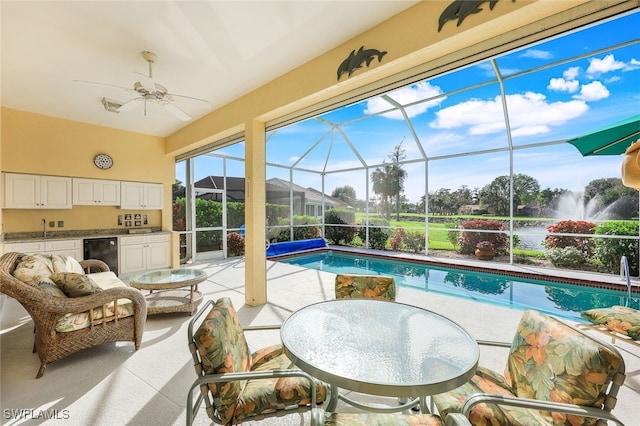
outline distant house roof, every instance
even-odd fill
[[[296,192],[304,192],[306,204],[314,204],[321,205],[323,200],[323,196],[322,192],[310,187],[308,189],[301,186],[279,178],[271,178],[265,182],[287,189],[292,188]],[[337,198],[324,194],[324,203],[333,206],[347,206],[347,204]]]

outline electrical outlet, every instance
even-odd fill
[[[49,221],[49,226],[50,228],[54,228],[55,226],[55,221]]]
[[[59,220],[58,223],[58,227],[60,228],[64,227],[64,221]]]

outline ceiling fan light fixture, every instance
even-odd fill
[[[103,97],[102,99],[102,103],[106,111],[115,113],[119,113],[119,108],[123,105],[120,102]]]

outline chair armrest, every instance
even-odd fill
[[[281,327],[281,325],[265,325],[261,326],[243,326],[243,331],[255,331],[274,330],[279,330]]]
[[[474,406],[481,403],[492,403],[498,405],[505,405],[544,411],[556,412],[611,421],[621,426],[625,425],[609,412],[594,407],[582,406],[572,404],[513,397],[490,394],[474,394],[467,399],[462,410],[463,415],[468,418],[471,411]]]
[[[94,308],[98,308],[119,299],[128,299],[132,301],[135,306],[142,306],[146,307],[146,302],[142,293],[138,290],[128,287],[117,287],[98,292],[91,295],[73,298],[62,298],[54,297],[42,298],[40,305],[40,309],[56,314],[79,313],[87,311]]]
[[[84,271],[88,274],[92,272],[92,270],[96,270],[99,272],[105,272],[110,271],[109,266],[104,262],[100,260],[96,259],[88,259],[79,262]]]

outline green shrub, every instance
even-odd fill
[[[479,230],[502,231],[506,229],[505,225],[501,222],[494,220],[474,219],[462,222],[460,226],[464,230],[460,238],[460,253],[465,254],[474,254],[476,249],[477,244],[481,241],[489,241],[494,244],[495,248],[496,254],[503,254],[507,252],[508,235],[505,232],[495,233],[474,232],[469,230]]]
[[[619,270],[621,257],[626,255],[629,265],[630,276],[638,276],[640,272],[639,270],[638,257],[639,245],[638,240],[630,239],[596,238],[594,254],[601,263],[607,272],[617,274]],[[637,221],[609,221],[595,226],[595,234],[602,235],[637,236],[639,231],[639,226]]]
[[[593,250],[595,246],[594,238],[589,237],[563,236],[547,235],[544,240],[543,244],[547,249],[556,248],[574,247],[582,251],[588,259],[593,256]],[[564,220],[548,227],[547,231],[553,233],[585,234],[590,235],[594,234],[595,223],[587,221],[582,221]]]
[[[457,221],[446,223],[445,227],[449,229],[447,232],[447,238],[452,245],[455,251],[460,242],[460,236],[461,232],[455,228],[460,228],[460,220],[455,220]]]
[[[417,231],[408,232],[405,238],[405,242],[408,248],[409,248],[415,253],[423,252],[425,248],[425,239],[424,234]]]
[[[349,244],[353,239],[353,237],[356,233],[356,228],[349,225],[355,223],[355,214],[352,210],[330,209],[325,214],[325,238],[330,244],[341,245]],[[339,225],[337,226],[329,226],[331,225]]]
[[[369,248],[383,250],[386,248],[387,241],[389,238],[389,233],[388,229],[377,227],[369,226]],[[363,240],[361,241],[366,241],[365,227],[359,231],[359,237]]]
[[[390,223],[384,219],[375,218],[375,221],[371,221],[369,224],[369,248],[380,250],[385,250],[387,242],[391,233],[391,229],[386,228]],[[366,240],[366,227],[361,227],[358,231],[358,235],[364,243]]]
[[[320,219],[310,216],[305,216],[297,215],[293,217],[294,233],[294,240],[299,240],[319,238],[322,236],[320,227],[321,223]],[[290,241],[290,223],[288,218],[281,218],[277,221],[279,226],[286,226],[286,228],[279,228],[279,231],[276,237],[276,242]],[[305,225],[319,225],[317,226],[303,226]]]
[[[563,248],[556,247],[547,249],[546,253],[546,257],[554,266],[561,267],[574,267],[585,263],[587,257],[585,253],[579,249],[573,246],[568,246]]]

